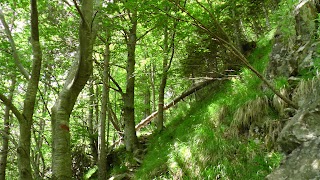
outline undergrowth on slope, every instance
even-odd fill
[[[148,146],[148,151],[141,166],[135,174],[135,179],[233,179],[263,179],[272,169],[278,165],[281,158],[281,154],[274,152],[269,152],[265,139],[252,136],[241,135],[232,132],[239,129],[238,125],[242,123],[243,119],[246,115],[241,119],[233,114],[238,110],[249,102],[253,102],[260,98],[263,99],[266,95],[261,91],[262,83],[250,70],[243,69],[239,77],[223,84],[204,99],[198,102],[194,102],[189,107],[185,105],[180,105],[175,111],[175,117],[171,117],[166,126],[166,130],[160,134],[152,136]],[[268,55],[271,50],[271,43],[258,46],[257,50],[251,55],[250,59],[256,59],[252,64],[262,73],[268,61]],[[249,117],[248,124],[243,124],[244,128],[248,128],[255,121],[260,122],[260,117]],[[266,114],[271,114],[270,120],[273,116],[272,111],[267,104],[265,107]],[[246,111],[255,111],[262,107],[248,106]],[[262,103],[268,103],[263,100]]]

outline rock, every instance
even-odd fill
[[[292,59],[294,59],[292,55],[293,54],[290,49],[286,46],[284,40],[280,39],[276,40],[273,46],[272,51],[270,55],[270,60],[269,65],[267,69],[267,78],[269,79],[273,79],[280,76],[285,77],[289,77],[295,72],[297,68],[296,64],[291,62]]]
[[[306,142],[296,149],[289,155],[284,159],[281,166],[276,170],[272,173],[267,176],[266,179],[271,180],[320,180],[320,139],[319,137],[311,141]]]
[[[315,78],[306,83],[302,82],[304,87],[300,90],[305,92],[297,92],[293,95],[299,97],[294,100],[299,104],[299,108],[300,107],[295,115],[287,122],[282,130],[279,135],[278,142],[279,146],[285,153],[289,153],[299,146],[303,143],[320,137],[320,103],[320,78]]]
[[[319,66],[319,64],[319,62],[315,62],[315,60],[319,60],[320,56],[319,51],[320,46],[320,42],[316,42],[312,43],[308,42],[306,44],[301,46],[300,49],[303,47],[304,49],[296,51],[295,56],[298,57],[298,67],[299,71],[309,71],[313,69],[315,65]]]
[[[315,112],[311,113],[307,110],[301,110],[287,123],[281,132],[278,139],[278,144],[279,142],[280,147],[285,153],[289,153],[299,146],[303,143],[317,138],[320,136],[320,112]]]
[[[294,12],[296,23],[295,30],[296,28],[296,33],[298,37],[298,39],[304,42],[306,42],[310,40],[314,34],[314,33],[316,29],[316,23],[314,20],[317,18],[318,14],[316,6],[316,1],[310,0],[300,0],[299,4],[295,8]]]
[[[316,20],[318,16],[317,5],[319,4],[312,0],[300,0],[300,3],[296,7],[294,11],[295,19],[295,33],[297,37],[290,37],[293,42],[291,45],[286,38],[287,37],[282,36],[282,32],[278,29],[274,37],[274,43],[270,57],[270,61],[269,65],[267,69],[267,79],[273,79],[280,76],[285,77],[296,76],[300,72],[306,69],[306,68],[310,68],[314,65],[313,61],[315,56],[318,57],[317,49],[319,48],[319,45],[310,42],[314,37],[317,27]]]
[[[299,86],[294,77],[290,79],[296,89],[291,93],[293,100],[300,107],[297,111],[290,113],[294,116],[289,118],[284,127],[279,134],[277,142],[280,148],[287,156],[276,170],[267,176],[266,179],[273,180],[316,180],[320,179],[320,80],[319,75],[308,82],[301,81]],[[281,35],[275,37],[275,43],[270,58],[270,64],[267,71],[267,76],[271,79],[280,76],[288,77],[298,75],[305,75],[309,73],[312,75],[318,74],[313,69],[316,64],[315,60],[319,60],[319,42],[315,42],[313,38],[317,28],[315,19],[318,18],[319,0],[300,0],[294,11],[295,19],[296,23],[295,28],[297,37],[294,37],[294,46],[287,45]]]

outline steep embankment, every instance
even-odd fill
[[[272,95],[269,91],[264,93],[261,91],[262,83],[255,75],[246,69],[243,69],[242,73],[228,82],[218,81],[210,87],[200,93],[208,93],[208,96],[200,101],[189,104],[181,104],[174,110],[177,115],[171,118],[165,131],[160,135],[155,135],[150,141],[148,145],[147,153],[141,166],[135,174],[135,179],[151,179],[155,178],[164,179],[213,179],[217,178],[228,179],[261,179],[271,172],[272,169],[277,166],[281,158],[280,154],[272,152],[268,152],[268,148],[273,147],[272,141],[267,142],[268,139],[272,138],[268,131],[272,129],[275,121],[273,109],[269,107],[267,94]],[[258,48],[253,54],[250,59],[260,59],[253,64],[261,73],[267,65],[269,54],[271,50],[271,45],[266,40],[260,42]],[[253,132],[258,130],[260,134],[256,136]],[[263,121],[260,119],[263,115]]]
[[[276,43],[273,49],[271,61],[269,69],[274,69],[269,73],[270,77],[280,75],[288,79],[289,85],[286,92],[299,107],[297,110],[283,111],[284,115],[281,118],[282,121],[286,122],[284,128],[282,129],[277,142],[281,149],[286,155],[286,157],[281,164],[280,167],[266,178],[271,180],[278,179],[306,180],[304,179],[320,179],[320,157],[319,153],[320,149],[320,125],[319,121],[320,117],[320,113],[319,109],[320,105],[320,88],[319,63],[320,55],[319,51],[320,47],[319,40],[319,17],[320,8],[319,1],[303,0],[296,7],[293,12],[295,20],[294,24],[294,28],[296,36],[292,37],[291,43],[287,42],[281,33],[276,39]],[[283,105],[282,109],[286,108]]]
[[[217,82],[211,89],[207,89],[208,96],[200,101],[174,109],[176,117],[170,117],[166,129],[162,134],[153,136],[148,144],[147,153],[141,166],[135,174],[135,179],[255,179],[262,179],[266,177],[271,180],[276,179],[320,179],[320,159],[319,155],[320,133],[320,126],[319,122],[320,116],[320,77],[318,71],[319,67],[319,46],[316,20],[318,16],[317,4],[310,0],[303,0],[296,6],[290,26],[282,25],[259,42],[258,47],[250,58],[255,67],[261,72],[267,67],[265,75],[277,88],[282,94],[288,97],[300,107],[296,110],[289,107],[279,98],[266,88],[256,76],[247,69],[243,69],[239,76],[227,82]],[[275,170],[283,156],[285,156],[280,166]]]

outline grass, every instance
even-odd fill
[[[267,95],[261,91],[261,80],[256,77],[253,73],[246,69],[243,69],[240,77],[226,83],[199,102],[192,103],[189,107],[185,105],[180,105],[175,111],[175,116],[171,117],[166,125],[166,129],[163,133],[153,136],[150,141],[148,147],[148,152],[145,157],[142,165],[135,174],[135,179],[230,179],[234,180],[239,179],[263,179],[272,169],[278,165],[282,157],[281,154],[274,152],[269,152],[265,139],[260,136],[247,136],[232,132],[238,130],[238,126],[231,126],[234,124],[238,125],[242,123],[234,114],[237,110],[250,102],[253,102],[262,97]],[[251,55],[250,59],[260,59],[252,64],[261,72],[264,70],[268,61],[268,55],[271,49],[271,43],[266,45],[262,45]],[[252,123],[254,118],[261,121],[261,116],[251,117],[248,126]],[[268,116],[268,112],[273,110],[267,109],[264,116]],[[247,108],[255,108],[248,105]],[[251,109],[253,114],[255,109]],[[268,119],[272,119],[271,115]],[[259,103],[264,102],[260,100]]]

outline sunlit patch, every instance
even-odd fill
[[[312,168],[315,169],[319,169],[319,162],[320,160],[318,159],[316,160],[314,160],[311,165],[312,165]]]

